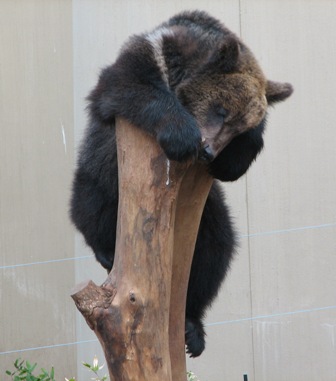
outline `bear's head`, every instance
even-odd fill
[[[265,117],[268,106],[280,101],[284,100],[292,94],[293,89],[290,84],[275,82],[267,80],[251,51],[233,34],[229,34],[218,48],[213,52],[204,65],[191,77],[181,83],[176,90],[178,97],[182,103],[196,119],[202,132],[203,144],[206,153],[202,157],[208,161],[213,160],[228,143],[236,136],[259,125]]]

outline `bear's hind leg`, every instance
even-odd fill
[[[210,191],[202,216],[193,259],[188,288],[186,312],[186,339],[187,351],[191,357],[196,357],[200,355],[204,349],[205,345],[205,333],[203,324],[203,320],[206,311],[216,296],[224,279],[234,252],[235,244],[235,233],[232,226],[230,217],[219,185],[216,181]]]

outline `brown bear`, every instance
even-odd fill
[[[154,136],[169,159],[179,161],[198,159],[203,161],[214,178],[223,181],[234,181],[244,174],[263,147],[263,134],[266,122],[267,107],[290,96],[292,85],[268,81],[251,52],[241,40],[218,21],[204,12],[194,11],[178,14],[149,33],[133,36],[123,47],[115,63],[101,71],[98,83],[89,96],[89,123],[80,151],[73,184],[71,204],[71,219],[93,250],[97,259],[109,272],[112,268],[114,257],[116,227],[118,203],[118,173],[115,137],[115,118],[120,116]],[[186,314],[186,338],[187,352],[193,357],[200,355],[205,347],[203,319],[206,311],[217,294],[227,271],[235,249],[235,234],[221,188],[216,179],[207,200],[202,217],[196,244],[188,287]]]

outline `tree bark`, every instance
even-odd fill
[[[185,308],[189,274],[200,220],[205,202],[212,183],[212,179],[201,164],[170,162],[154,139],[124,120],[118,120],[116,129],[118,150],[119,182],[119,199],[116,249],[114,267],[101,288],[90,282],[77,286],[72,295],[77,307],[96,334],[103,348],[109,370],[111,380],[164,381],[186,381],[185,346]]]

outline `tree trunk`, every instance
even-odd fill
[[[185,310],[188,282],[193,253],[201,216],[206,199],[212,183],[212,179],[201,164],[170,162],[154,139],[124,120],[118,120],[116,129],[118,150],[119,182],[119,201],[116,249],[114,267],[101,288],[90,282],[77,286],[72,296],[78,308],[96,334],[103,348],[108,366],[111,380],[162,381],[186,381],[185,348]]]

